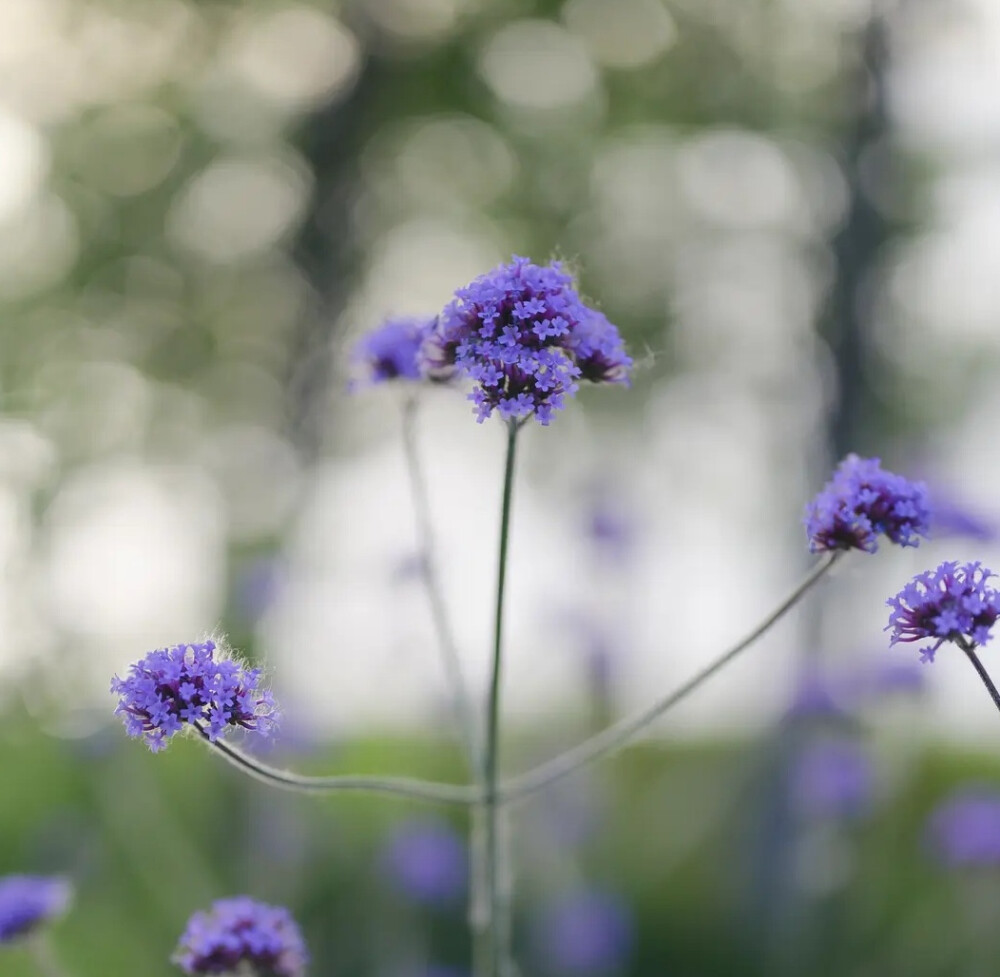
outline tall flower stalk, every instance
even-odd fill
[[[517,442],[520,423],[512,419],[507,421],[507,442],[501,510],[492,666],[489,692],[483,766],[484,772],[485,858],[484,862],[488,912],[488,977],[500,977],[507,971],[507,927],[502,918],[501,887],[500,877],[501,867],[499,780],[500,738],[500,707],[502,672],[503,626],[506,576]]]

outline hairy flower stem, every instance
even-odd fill
[[[302,775],[269,766],[235,748],[221,739],[210,741],[206,729],[199,723],[193,723],[195,727],[208,743],[230,763],[256,779],[280,788],[301,793],[323,793],[348,792],[377,794],[449,804],[470,805],[481,799],[482,793],[475,787],[434,782],[411,778],[371,776],[338,776],[314,777]]]
[[[479,781],[482,773],[482,763],[476,714],[461,665],[461,661],[447,611],[438,574],[426,479],[418,447],[416,426],[417,398],[409,395],[403,406],[402,437],[416,524],[421,560],[421,578],[425,589],[458,727],[462,737],[462,743],[471,775]]]
[[[508,950],[506,937],[507,927],[502,918],[503,908],[501,898],[501,850],[499,824],[499,801],[498,778],[500,745],[499,741],[500,697],[502,670],[503,617],[510,521],[516,453],[516,440],[520,425],[514,419],[508,423],[507,448],[502,499],[492,668],[488,703],[486,736],[484,752],[484,822],[483,843],[485,848],[483,881],[486,891],[488,951],[484,973],[476,977],[506,977]]]
[[[975,644],[964,639],[957,642],[977,672],[985,686],[998,710],[1000,710],[1000,693],[985,668],[975,651]]]
[[[528,772],[513,778],[503,785],[500,801],[508,802],[522,798],[549,786],[587,765],[616,752],[671,708],[678,704],[755,642],[775,624],[829,571],[843,551],[834,551],[826,554],[777,607],[757,626],[689,680],[642,712],[616,723],[560,755]]]

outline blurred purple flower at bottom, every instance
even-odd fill
[[[0,879],[0,945],[11,942],[20,936],[28,934],[44,923],[62,914],[68,906],[72,895],[72,887],[67,880],[57,877],[10,875]]]
[[[928,840],[933,853],[944,866],[952,868],[971,866],[1000,866],[1000,791],[986,787],[964,789],[938,806],[928,820]]]
[[[626,964],[634,943],[634,932],[632,916],[625,901],[616,894],[598,890],[585,890],[567,894],[542,911],[538,921],[537,944],[547,970],[558,974],[573,975],[599,975],[617,971]]]
[[[806,744],[795,761],[791,784],[792,800],[797,810],[803,815],[812,817],[855,818],[866,814],[871,806],[874,778],[870,759],[859,743],[847,739],[825,738]]]
[[[432,820],[410,820],[398,827],[389,839],[382,857],[383,870],[391,883],[404,895],[418,902],[436,906],[444,906],[459,902],[467,889],[468,859],[465,844],[447,822]]]
[[[196,912],[190,919],[172,959],[188,974],[224,974],[249,972],[260,977],[303,977],[308,959],[308,953],[298,927],[287,909],[258,902],[245,895],[216,901],[208,912]]]

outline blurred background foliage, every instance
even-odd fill
[[[439,717],[444,692],[413,567],[414,535],[398,449],[398,400],[385,392],[346,397],[350,344],[388,314],[436,314],[454,289],[513,253],[567,259],[588,294],[622,330],[638,363],[632,390],[590,394],[527,444],[516,528],[509,706],[517,733],[510,766],[543,756],[682,677],[763,612],[804,564],[798,514],[834,459],[853,449],[929,479],[943,514],[930,555],[888,554],[843,576],[768,645],[766,667],[740,666],[679,716],[670,742],[633,751],[517,812],[518,944],[525,974],[943,974],[991,972],[997,880],[985,872],[943,877],[928,853],[923,820],[954,784],[998,777],[993,758],[967,755],[969,735],[993,743],[996,717],[964,671],[937,664],[921,697],[860,721],[856,676],[880,675],[881,598],[938,558],[994,558],[1000,465],[987,446],[997,419],[1000,9],[990,0],[323,0],[4,0],[0,5],[0,701],[0,871],[67,871],[78,884],[77,906],[56,932],[60,954],[74,974],[171,973],[166,957],[190,912],[237,890],[293,907],[322,974],[464,974],[468,948],[449,823],[419,811],[415,881],[384,855],[414,813],[396,804],[268,797],[186,743],[155,759],[111,725],[107,678],[148,649],[216,630],[270,669],[289,718],[288,748],[307,768],[463,775]],[[499,441],[473,424],[461,397],[435,391],[421,410],[448,593],[473,679],[484,674],[490,585],[493,536]],[[831,711],[806,695],[851,673],[851,693]],[[30,974],[28,957],[4,949],[3,973]]]

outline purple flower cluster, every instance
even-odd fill
[[[301,977],[308,961],[308,955],[301,933],[287,909],[263,904],[243,895],[216,901],[209,911],[195,913],[190,919],[172,959],[188,974],[225,974],[248,971],[262,977]]]
[[[857,549],[873,554],[877,549],[879,535],[885,535],[891,542],[904,546],[917,546],[921,535],[927,537],[930,518],[927,491],[923,483],[912,482],[902,476],[881,469],[879,458],[863,459],[851,453],[841,462],[830,481],[807,507],[804,520],[811,552]]]
[[[968,788],[941,804],[932,814],[928,823],[928,838],[933,852],[947,867],[982,866],[1000,866],[1000,792],[985,788]]]
[[[421,357],[429,376],[446,377],[457,372],[477,384],[469,397],[477,406],[477,420],[483,422],[495,409],[503,420],[522,420],[534,415],[544,426],[578,388],[578,381],[626,383],[632,362],[615,327],[602,314],[584,304],[573,287],[572,278],[558,262],[542,267],[516,255],[511,263],[497,267],[456,292],[454,299],[444,310],[422,346]]]
[[[422,344],[434,325],[434,319],[409,318],[388,319],[383,325],[367,334],[355,345],[351,359],[364,374],[361,383],[376,384],[395,379],[418,381],[425,378],[419,359],[419,352]]]
[[[231,659],[215,657],[216,645],[212,640],[197,644],[180,645],[153,651],[131,666],[127,678],[113,677],[110,691],[120,697],[114,714],[122,715],[128,736],[143,737],[153,753],[165,748],[170,737],[182,730],[185,723],[194,724],[213,742],[229,727],[241,728],[265,736],[272,732],[280,717],[270,691],[259,687],[260,670],[245,668]]]
[[[898,595],[885,602],[893,609],[885,630],[892,630],[891,644],[929,640],[934,643],[920,650],[921,662],[931,662],[942,642],[951,641],[961,644],[982,645],[989,641],[991,628],[1000,614],[1000,594],[986,583],[994,574],[977,562],[960,565],[956,562],[944,562],[937,569],[917,575]]]
[[[29,933],[42,924],[63,913],[68,906],[72,893],[71,885],[64,879],[55,877],[12,875],[0,879],[0,945],[11,942],[19,937]]]

